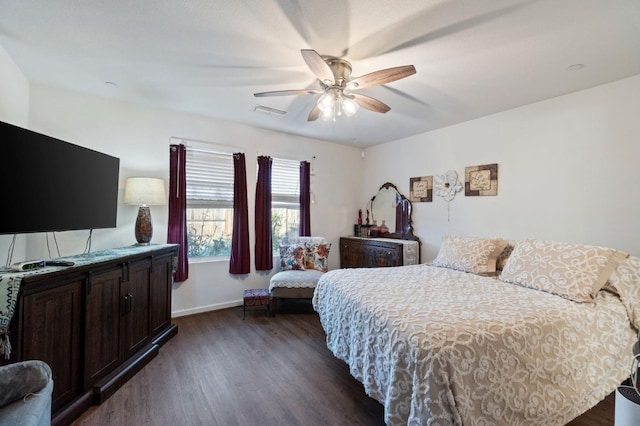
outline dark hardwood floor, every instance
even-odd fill
[[[364,394],[362,385],[351,376],[345,363],[335,358],[326,347],[324,334],[317,316],[306,301],[290,301],[279,306],[280,313],[274,318],[267,317],[264,310],[247,311],[246,320],[242,320],[242,308],[233,308],[173,319],[179,327],[178,335],[161,348],[160,354],[104,403],[85,412],[73,425],[324,425],[384,425],[382,405]],[[571,426],[613,426],[613,395],[591,411],[570,423]]]

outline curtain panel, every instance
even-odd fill
[[[186,209],[186,147],[181,144],[177,145],[173,144],[170,147],[170,169],[168,211],[168,227],[167,242],[180,245],[178,252],[177,265],[174,274],[174,282],[182,282],[188,280],[188,251],[187,232]]]
[[[299,236],[311,236],[310,221],[310,163],[306,161],[302,161],[300,164],[300,217]]]
[[[256,189],[255,212],[255,234],[256,238],[255,249],[255,264],[256,270],[273,270],[272,222],[271,218],[272,214],[272,158],[267,156],[258,156],[258,172]]]
[[[248,218],[247,188],[245,155],[242,153],[233,153],[234,173],[233,228],[232,234],[231,253],[229,271],[232,274],[246,274],[250,273],[250,258]]]

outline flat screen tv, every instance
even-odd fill
[[[3,202],[0,223],[0,234],[7,234],[112,228],[116,226],[119,171],[119,159],[105,154],[0,121],[0,181]]]

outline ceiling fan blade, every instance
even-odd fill
[[[311,111],[308,116],[307,121],[314,121],[318,119],[320,114],[320,110],[317,105],[314,105],[313,109]]]
[[[335,85],[335,80],[333,72],[327,63],[315,50],[311,49],[302,49],[301,53],[307,65],[316,77],[323,83],[329,86]]]
[[[378,100],[361,94],[352,93],[347,96],[352,97],[360,107],[367,109],[371,111],[380,113],[384,113],[388,112],[391,108],[384,103]]]
[[[349,81],[346,88],[353,90],[386,84],[409,76],[415,74],[417,69],[412,65],[406,65],[377,71],[355,78]]]
[[[307,94],[313,94],[324,93],[320,90],[302,89],[299,90],[288,90],[274,91],[254,93],[255,98],[256,97],[282,96],[298,95]]]

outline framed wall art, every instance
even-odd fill
[[[433,176],[426,176],[420,177],[410,178],[410,202],[432,202],[433,192]]]
[[[465,168],[465,196],[496,196],[498,188],[498,164],[489,164],[487,165],[471,166]]]

